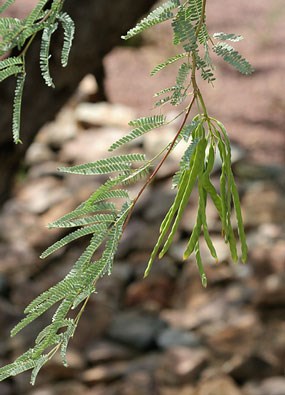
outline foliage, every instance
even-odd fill
[[[203,287],[208,285],[200,251],[200,241],[203,237],[214,260],[219,260],[208,229],[206,210],[208,200],[212,201],[220,218],[222,234],[229,247],[233,261],[240,259],[245,262],[247,258],[247,249],[238,193],[231,167],[231,146],[226,130],[222,123],[209,115],[197,81],[197,74],[210,83],[215,80],[214,69],[210,54],[214,52],[243,74],[250,74],[253,70],[250,64],[225,41],[238,42],[242,36],[220,32],[210,35],[206,23],[206,0],[169,0],[153,11],[125,35],[122,39],[128,39],[155,25],[170,19],[173,31],[173,44],[181,51],[176,55],[167,59],[154,68],[150,75],[155,75],[166,67],[180,63],[174,85],[159,92],[155,96],[160,98],[156,104],[157,108],[167,103],[175,106],[189,100],[181,114],[181,125],[176,134],[163,150],[150,160],[143,155],[134,153],[113,156],[91,163],[59,169],[63,172],[82,175],[107,175],[107,180],[85,201],[72,211],[50,224],[50,228],[76,228],[43,252],[42,259],[79,238],[89,236],[89,244],[65,278],[32,301],[25,310],[25,316],[12,331],[12,337],[51,308],[56,307],[51,323],[40,332],[33,347],[10,364],[0,369],[1,380],[32,368],[32,384],[43,365],[59,351],[64,365],[67,365],[66,354],[68,343],[73,336],[83,311],[90,297],[95,291],[98,280],[105,274],[110,274],[119,242],[138,200],[173,150],[182,139],[189,143],[180,161],[179,168],[173,178],[173,187],[178,192],[161,225],[159,234],[145,272],[148,275],[156,257],[161,258],[166,254],[172,244],[192,192],[197,185],[199,198],[196,223],[188,242],[183,257],[186,261],[194,254]],[[13,56],[0,60],[0,81],[14,75],[17,79],[14,106],[13,135],[15,143],[20,142],[20,123],[21,101],[25,78],[25,59],[30,45],[37,33],[42,32],[40,63],[43,79],[48,86],[54,86],[49,70],[50,44],[53,34],[61,23],[64,30],[64,42],[62,50],[62,67],[67,65],[74,33],[74,24],[70,17],[62,10],[63,0],[41,0],[25,20],[5,17],[0,19],[0,55],[5,55],[13,49]],[[165,115],[157,114],[130,121],[131,132],[111,145],[110,152],[122,147],[144,134],[170,123]],[[219,189],[212,184],[211,176],[217,151],[221,157],[222,163]],[[143,187],[134,199],[130,198],[127,185],[145,177]],[[232,206],[235,212],[238,231],[236,235],[232,222]],[[197,104],[198,112],[190,121],[193,104]],[[14,1],[6,1],[0,10],[7,8]],[[154,161],[160,157],[160,163],[153,169]],[[242,249],[239,253],[237,246],[238,238]],[[75,317],[71,310],[77,310]],[[219,40],[216,45],[213,40]]]
[[[67,13],[62,11],[64,0],[54,0],[50,2],[47,0],[40,0],[33,10],[25,19],[21,20],[9,17],[0,17],[0,58],[4,57],[4,60],[0,60],[0,82],[11,76],[15,76],[17,81],[16,86],[13,113],[13,137],[16,144],[21,143],[20,136],[21,110],[21,104],[26,74],[25,61],[27,52],[37,33],[42,31],[42,35],[40,53],[40,66],[43,79],[48,86],[55,87],[50,75],[49,66],[49,62],[52,55],[50,53],[50,44],[53,34],[61,25],[64,30],[64,39],[61,57],[61,63],[63,67],[67,66],[70,51],[74,35],[74,23],[71,18]],[[0,8],[0,13],[7,9],[15,0],[8,0]],[[5,58],[10,55],[10,51],[16,52],[17,56]]]

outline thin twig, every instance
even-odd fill
[[[172,141],[167,152],[166,152],[164,156],[156,167],[143,186],[136,197],[133,201],[132,205],[129,212],[123,227],[123,231],[124,231],[127,225],[134,210],[134,208],[137,202],[147,187],[152,181],[170,154],[188,118],[194,103],[196,99],[196,96],[194,95],[192,100],[185,115],[181,125],[175,136]]]

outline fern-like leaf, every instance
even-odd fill
[[[63,67],[67,66],[70,53],[74,37],[75,31],[75,26],[74,22],[70,16],[65,12],[59,15],[58,19],[61,23],[64,30],[64,40],[61,57],[61,63]]]
[[[0,7],[0,13],[4,12],[7,8],[15,2],[15,0],[6,0],[4,4],[1,6]]]
[[[110,231],[108,241],[107,241],[105,250],[102,256],[102,260],[104,263],[104,271],[110,275],[116,251],[117,251],[118,245],[122,235],[123,228],[124,222],[128,214],[130,208],[130,204],[125,203],[122,208],[116,220],[114,225]]]
[[[232,33],[226,33],[220,32],[218,33],[214,33],[212,38],[224,41],[230,41],[237,42],[243,40],[243,36],[234,34]]]
[[[95,174],[107,174],[115,172],[123,172],[129,170],[133,162],[140,162],[145,161],[145,156],[140,154],[127,154],[129,155],[124,155],[112,157],[104,159],[98,161],[76,166],[71,167],[67,168],[63,167],[58,169],[62,172],[74,174],[94,175]]]
[[[184,58],[189,55],[185,52],[183,53],[181,53],[172,57],[170,57],[164,62],[156,66],[151,72],[151,76],[155,75],[157,73],[162,70],[169,65],[170,65]]]
[[[16,144],[21,143],[20,136],[21,111],[22,101],[24,86],[26,75],[25,73],[22,73],[18,75],[16,85],[14,100],[13,109],[13,116],[12,125],[13,139]]]
[[[213,47],[214,52],[219,56],[220,56],[228,63],[241,73],[247,75],[252,74],[254,70],[253,68],[248,61],[244,58],[231,46],[226,43],[221,42],[223,43],[219,43]]]
[[[131,38],[145,30],[153,26],[161,23],[172,18],[173,14],[172,10],[173,10],[179,6],[180,2],[179,0],[169,0],[160,6],[150,13],[147,17],[143,19],[133,28],[129,30],[125,36],[122,36],[122,39],[127,40]]]
[[[25,18],[24,23],[26,26],[33,25],[41,16],[42,12],[44,8],[47,4],[49,0],[39,0],[37,4],[27,17]]]
[[[197,39],[195,29],[192,23],[191,18],[191,7],[185,5],[181,6],[177,14],[172,23],[174,35],[173,41],[174,45],[182,44],[185,51],[188,52],[195,51],[197,47]]]
[[[23,59],[20,57],[10,57],[6,59],[0,61],[0,71],[13,66],[22,66],[23,64]]]
[[[180,66],[176,80],[176,86],[174,87],[174,91],[171,100],[171,104],[175,106],[182,103],[183,100],[185,99],[187,90],[184,86],[186,82],[190,72],[191,68],[189,64],[188,63],[184,63]]]
[[[82,218],[70,220],[71,221],[62,221],[61,220],[60,225],[56,226],[59,228],[68,228],[75,227],[84,226],[96,223],[112,223],[114,220],[114,215],[112,214],[96,214],[98,215],[94,215]]]
[[[47,26],[43,31],[41,44],[40,53],[40,65],[42,76],[47,86],[54,88],[55,86],[53,82],[52,78],[50,74],[49,64],[50,54],[50,45],[52,34],[56,31],[58,27],[58,23],[54,23],[54,24]]]
[[[22,66],[14,65],[9,66],[11,67],[7,67],[2,70],[0,70],[0,82],[1,82],[10,77],[14,75],[16,75],[20,73],[23,73],[23,68]]]
[[[43,252],[40,257],[43,259],[45,258],[59,249],[65,246],[75,240],[84,236],[95,233],[96,232],[101,232],[105,230],[105,226],[100,224],[92,224],[94,225],[87,226],[84,228],[79,229],[69,234],[63,238],[59,240]]]
[[[60,218],[49,224],[49,228],[54,228],[69,227],[68,224],[70,224],[77,220],[81,219],[80,217],[99,212],[104,211],[104,212],[115,211],[115,206],[113,203],[107,202],[100,202],[95,205],[91,206],[89,205],[85,206],[84,203],[79,205],[76,209],[66,214]]]
[[[109,149],[109,151],[112,151],[130,142],[148,132],[156,128],[158,128],[162,126],[166,123],[166,117],[162,115],[154,115],[156,116],[146,117],[140,118],[130,122],[129,125],[136,128],[130,132],[130,133],[116,141],[117,142],[113,143]]]

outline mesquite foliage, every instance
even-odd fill
[[[157,93],[155,107],[157,113],[130,122],[131,131],[125,136],[112,144],[109,149],[111,153],[147,133],[170,123],[162,112],[165,102],[175,106],[185,103],[185,109],[180,113],[181,125],[176,134],[160,153],[150,159],[139,153],[116,155],[90,163],[59,169],[63,172],[81,175],[104,175],[106,180],[89,198],[72,211],[50,224],[50,228],[59,227],[73,230],[42,253],[41,258],[45,258],[59,249],[82,237],[89,237],[89,244],[75,263],[66,277],[32,301],[25,310],[25,316],[12,331],[12,337],[51,308],[56,308],[51,323],[42,330],[36,338],[34,346],[10,364],[0,369],[0,380],[31,369],[33,384],[41,367],[59,351],[64,365],[67,365],[66,356],[67,347],[76,330],[79,320],[90,297],[96,291],[96,284],[103,275],[111,273],[116,251],[124,230],[127,225],[138,199],[180,141],[184,139],[188,144],[173,178],[173,188],[177,191],[174,200],[161,224],[160,231],[144,275],[148,275],[157,256],[160,260],[167,253],[173,242],[193,189],[197,187],[199,196],[196,222],[183,254],[183,259],[187,260],[193,256],[200,274],[202,285],[207,286],[207,279],[200,250],[200,242],[203,237],[214,260],[219,259],[207,225],[207,203],[211,200],[221,221],[221,233],[230,250],[234,262],[247,259],[247,248],[238,193],[231,167],[231,145],[224,125],[209,114],[196,78],[199,73],[204,81],[213,84],[215,78],[211,52],[219,56],[241,73],[247,75],[253,72],[252,66],[227,41],[237,42],[243,38],[236,34],[220,32],[212,34],[208,31],[206,21],[206,0],[169,0],[154,10],[125,35],[122,39],[128,39],[155,25],[170,21],[173,31],[173,44],[177,49],[177,54],[163,61],[152,70],[153,77],[166,67],[179,65],[174,84]],[[64,40],[61,63],[64,68],[67,64],[74,34],[74,23],[64,11],[62,0],[41,0],[25,20],[5,17],[0,19],[0,56],[6,55],[9,51],[17,49],[18,54],[0,61],[0,81],[15,75],[17,79],[14,104],[13,127],[13,138],[16,143],[20,142],[20,120],[22,95],[25,79],[25,58],[28,54],[28,49],[36,34],[42,34],[39,62],[44,82],[51,87],[55,86],[49,71],[50,43],[54,32],[60,24],[64,30]],[[215,187],[211,179],[217,153],[222,161],[219,188]],[[146,180],[137,197],[131,199],[128,190],[128,185],[142,179]],[[14,2],[9,0],[0,7],[1,12]],[[232,207],[235,213],[237,233],[232,223]],[[195,103],[199,112],[190,118]],[[159,157],[159,165],[153,167]],[[78,314],[70,314],[75,309]]]

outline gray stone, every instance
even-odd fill
[[[77,106],[75,113],[75,117],[78,122],[88,125],[95,126],[104,126],[123,127],[127,127],[129,122],[135,118],[135,114],[134,110],[128,107],[123,105],[117,104],[116,105],[103,102],[99,103],[82,103]]]
[[[146,350],[155,344],[155,341],[161,330],[163,330],[165,326],[164,322],[158,318],[154,316],[141,313],[134,311],[129,311],[120,313],[115,316],[108,329],[107,334],[110,338],[116,341],[121,342],[125,344],[140,350]]]
[[[201,346],[201,342],[199,336],[192,332],[188,332],[179,330],[174,328],[168,328],[170,329],[165,329],[159,336],[157,340],[157,343],[159,347],[163,349],[167,349],[176,346],[180,346],[189,347],[191,348]]]

